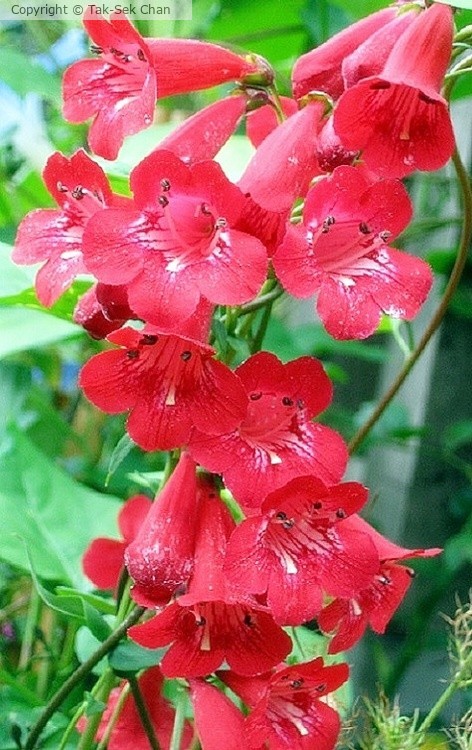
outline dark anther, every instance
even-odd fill
[[[305,681],[301,678],[297,678],[299,679],[296,679],[291,682],[291,686],[293,689],[297,689],[301,688],[304,682]]]
[[[90,50],[92,54],[96,54],[98,55],[103,53],[103,51],[104,51],[102,47],[95,45],[91,45],[90,48]]]
[[[192,357],[192,353],[190,351],[186,350],[187,351],[182,352],[180,356],[181,356],[181,359],[186,362],[187,361]]]
[[[251,399],[249,400],[255,401],[259,400],[262,396],[262,392],[253,392],[255,393],[251,393],[249,397]]]
[[[132,60],[132,56],[131,55],[127,55],[123,54],[122,57],[122,61],[125,63],[127,63],[131,61]]]
[[[317,692],[324,692],[326,689],[326,685],[327,684],[323,683],[315,687]]]
[[[278,513],[277,511],[276,518],[279,520],[286,520],[287,518],[287,516],[285,512],[279,511]]]
[[[74,199],[79,200],[83,199],[85,192],[84,188],[82,186],[78,185],[73,189],[71,194]]]
[[[335,223],[335,219],[332,215],[328,215],[324,221],[323,220],[322,229],[322,233],[326,233],[329,231],[329,227],[333,225]]]
[[[203,215],[210,216],[212,215],[211,209],[207,203],[202,203],[201,206],[201,212]]]
[[[169,199],[166,196],[162,195],[158,198],[158,201],[161,207],[165,208],[169,203]]]
[[[294,526],[294,522],[295,523],[293,519],[288,519],[285,521],[283,521],[282,526],[285,529],[290,529]]]
[[[112,47],[110,49],[110,53],[116,56],[118,56],[122,54],[116,48]]]
[[[146,59],[144,53],[141,49],[138,49],[137,53],[137,57],[140,61],[145,62],[146,62]]]
[[[216,220],[215,225],[215,229],[222,229],[226,227],[227,225],[227,221],[224,217],[220,217]]]
[[[248,627],[252,627],[253,625],[253,621],[251,615],[248,613],[246,613],[243,620],[244,624]]]
[[[140,339],[139,343],[145,345],[154,345],[158,340],[158,336],[150,334],[144,334],[142,338]]]
[[[196,625],[199,626],[204,626],[206,623],[206,618],[202,616],[200,616],[200,617],[196,619]]]
[[[169,180],[164,178],[160,181],[160,185],[162,189],[164,192],[168,192],[170,190],[171,186],[171,184]]]
[[[363,234],[369,234],[372,232],[371,231],[368,226],[365,222],[361,222],[359,225],[359,231]]]
[[[139,358],[139,350],[137,349],[129,349],[126,354],[127,358],[131,360]]]
[[[343,519],[347,517],[347,513],[341,508],[339,508],[336,512],[336,517],[339,519]]]
[[[383,585],[389,585],[391,584],[391,580],[388,576],[384,575],[383,575],[379,577],[379,582]]]
[[[379,233],[379,237],[382,242],[386,242],[392,237],[392,233],[388,230],[384,230]]]
[[[303,409],[304,407],[304,403],[302,399],[298,399],[296,403],[298,409]]]
[[[285,406],[293,406],[293,400],[286,396],[282,398],[282,404]]]
[[[322,503],[319,501],[312,503],[312,507],[314,510],[318,510],[322,508]]]
[[[58,191],[63,193],[68,192],[68,189],[62,182],[58,181],[56,186]]]

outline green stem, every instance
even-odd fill
[[[23,639],[17,668],[21,671],[27,667],[31,657],[34,645],[37,624],[39,616],[41,604],[41,600],[38,593],[35,588],[32,588],[30,602],[27,614]]]
[[[137,622],[145,610],[143,607],[135,607],[128,616],[118,627],[99,647],[64,683],[61,687],[52,697],[46,706],[43,712],[32,728],[24,746],[24,750],[33,750],[42,732],[51,718],[74,688],[87,676],[96,664],[110,651],[115,647],[126,633],[128,629]]]
[[[180,750],[185,721],[186,693],[185,689],[181,687],[177,702],[172,735],[169,747],[169,750]]]
[[[90,750],[95,743],[96,734],[100,724],[105,705],[108,700],[111,691],[115,684],[115,676],[111,668],[107,668],[101,676],[95,688],[93,698],[103,704],[103,709],[94,714],[88,718],[86,728],[82,734],[76,750]]]
[[[160,750],[160,747],[144,700],[137,680],[135,676],[131,676],[128,678],[130,687],[140,720],[152,750]]]
[[[462,194],[463,208],[463,222],[461,236],[456,260],[443,296],[437,309],[416,348],[409,357],[401,370],[370,416],[353,437],[348,445],[350,454],[354,453],[391,402],[437,330],[445,315],[452,297],[456,290],[467,261],[468,251],[472,236],[472,193],[468,175],[456,149],[452,157]]]
[[[129,684],[123,687],[116,704],[103,736],[97,747],[97,750],[106,750],[112,733],[121,713],[125,701],[129,694],[130,688]]]
[[[453,696],[463,685],[463,674],[465,670],[470,669],[470,664],[472,661],[472,653],[471,653],[461,669],[454,678],[433,706],[419,728],[419,732],[426,732],[437,718],[444,707]]]

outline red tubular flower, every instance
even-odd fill
[[[364,78],[378,74],[384,66],[393,47],[400,37],[421,11],[420,6],[410,6],[406,8],[397,8],[398,14],[378,29],[372,34],[350,54],[342,62],[342,73],[345,89],[349,88]]]
[[[190,454],[209,471],[223,474],[225,483],[239,502],[248,508],[257,508],[269,492],[282,486],[296,476],[305,475],[316,476],[328,485],[338,482],[343,474],[347,460],[346,448],[340,436],[328,427],[312,423],[312,418],[329,405],[333,388],[320,363],[312,357],[302,357],[284,365],[272,353],[260,352],[238,367],[236,372],[246,390],[248,399],[246,415],[236,429],[215,435],[204,434],[198,429],[192,434],[189,444]]]
[[[160,143],[157,150],[164,150],[171,151],[184,162],[188,164],[200,161],[207,161],[215,156],[233,133],[246,110],[247,98],[244,93],[236,93],[212,103],[187,119]]]
[[[298,625],[313,618],[322,609],[323,593],[340,596],[350,596],[367,586],[378,568],[378,556],[370,537],[345,525],[343,519],[360,509],[367,501],[367,489],[356,483],[349,483],[327,488],[315,477],[298,477],[268,496],[261,507],[261,514],[243,521],[232,534],[226,556],[225,571],[235,587],[252,594],[267,594],[267,602],[276,622],[283,625]]]
[[[175,712],[170,702],[162,696],[163,676],[158,666],[149,669],[139,678],[138,683],[148,715],[161,748],[168,748],[171,740],[175,716]],[[127,750],[131,747],[135,750],[149,750],[149,740],[142,724],[133,696],[129,693],[124,702],[121,711],[111,733],[107,746],[108,750]],[[100,722],[95,738],[98,743],[104,736],[124,687],[118,687],[111,692],[107,705]],[[181,746],[186,749],[191,747],[193,733],[189,722],[185,721]],[[77,729],[81,732],[85,731],[88,722],[83,716],[77,724]]]
[[[246,120],[246,126],[247,136],[255,148],[258,148],[264,139],[274,130],[279,126],[276,110],[272,105],[266,104],[249,113]],[[298,111],[298,105],[296,101],[290,97],[280,96],[280,104],[284,115],[288,118]]]
[[[123,541],[106,538],[98,538],[93,540],[85,552],[82,561],[84,573],[99,589],[116,589],[121,571],[124,565],[124,554],[127,547],[137,535],[142,524],[151,506],[151,500],[143,495],[136,495],[129,499],[122,507],[118,516],[118,525]]]
[[[190,689],[192,702],[194,710],[195,724],[198,737],[204,750],[249,750],[244,734],[244,716],[232,701],[214,686],[202,680],[190,680]]]
[[[168,450],[185,445],[189,438],[192,427],[196,426],[205,433],[213,433],[232,429],[240,422],[245,411],[247,399],[239,379],[226,365],[213,359],[214,349],[192,338],[173,334],[162,334],[154,328],[147,326],[141,331],[125,328],[109,335],[108,340],[122,348],[100,353],[91,358],[82,369],[79,382],[85,394],[94,404],[107,413],[118,413],[130,410],[126,428],[132,439],[145,450]]]
[[[112,332],[122,327],[125,322],[137,317],[128,305],[127,291],[125,286],[114,286],[102,284],[95,284],[80,298],[74,310],[73,318],[74,322],[82,326],[94,339],[102,339]]]
[[[320,173],[315,152],[316,139],[324,114],[324,103],[317,101],[310,103],[270,132],[260,145],[248,165],[238,184],[242,191],[249,194],[254,201],[266,210],[277,212],[289,210],[295,199],[304,195],[312,178]]]
[[[219,667],[224,660],[239,674],[254,674],[267,671],[286,657],[291,649],[291,641],[285,632],[276,625],[270,614],[249,597],[237,597],[223,575],[222,569],[227,540],[234,526],[234,522],[209,481],[201,480],[201,499],[193,575],[187,593],[152,619],[129,630],[130,637],[141,645],[153,648],[171,644],[161,663],[163,674],[169,677],[197,677],[209,674]]]
[[[44,306],[50,307],[71,284],[76,276],[86,272],[82,254],[82,239],[84,228],[91,216],[106,205],[128,205],[128,199],[113,195],[105,172],[80,149],[69,159],[57,151],[49,158],[43,172],[43,178],[47,188],[61,209],[39,209],[28,214],[20,224],[12,257],[15,263],[28,265],[46,261],[36,276],[36,290],[38,298]]]
[[[273,72],[266,61],[256,55],[239,56],[230,50],[213,43],[190,39],[162,39],[146,39],[151,53],[153,64],[157,72],[159,98],[204,89],[232,81],[240,81],[248,85],[268,86],[273,82]]]
[[[430,557],[439,554],[442,550],[438,548],[422,549],[405,549],[391,542],[376,531],[358,516],[353,516],[345,521],[348,528],[368,535],[376,547],[380,560],[379,565],[369,584],[354,597],[344,598],[337,598],[321,611],[318,620],[319,627],[327,633],[336,632],[328,648],[329,653],[336,653],[350,648],[361,638],[369,624],[376,633],[383,634],[391,618],[402,601],[410,585],[414,571],[402,565],[398,565],[396,561],[419,557]]]
[[[284,288],[297,297],[306,297],[318,291],[317,310],[328,332],[337,339],[365,338],[376,330],[382,313],[409,320],[415,316],[426,298],[432,283],[431,270],[425,262],[388,246],[389,240],[393,239],[407,226],[412,214],[411,203],[403,185],[397,180],[384,180],[371,184],[359,169],[347,165],[335,169],[333,175],[317,183],[307,195],[302,226],[289,228],[273,260],[275,270]]]
[[[111,284],[127,284],[130,305],[143,319],[164,329],[176,330],[194,313],[201,296],[215,304],[235,305],[248,301],[256,295],[265,279],[267,267],[267,252],[260,241],[233,228],[241,214],[245,200],[238,188],[230,182],[216,163],[207,160],[188,167],[170,151],[156,151],[143,160],[131,173],[131,184],[135,198],[134,211],[107,210],[102,212],[88,225],[84,243],[84,253],[87,267],[100,281]]]
[[[145,41],[123,14],[111,13],[110,21],[85,15],[84,22],[85,28],[94,43],[91,50],[100,57],[74,63],[65,72],[63,79],[63,115],[68,122],[79,123],[94,117],[88,136],[90,148],[97,154],[108,159],[115,159],[125,137],[149,126],[152,122],[157,95],[156,74],[150,51]]]
[[[350,151],[345,148],[334,128],[333,114],[329,116],[320,132],[316,148],[316,154],[320,168],[325,172],[332,172],[337,167],[343,165],[352,165],[353,161],[358,155],[358,151]]]
[[[270,750],[333,750],[339,733],[340,721],[337,712],[320,698],[336,690],[348,679],[349,669],[345,663],[325,667],[322,657],[318,657],[312,661],[287,667],[267,676],[264,685],[262,679],[244,678],[229,672],[219,672],[218,676],[233,690],[245,700],[249,702],[252,709],[246,720],[246,737],[249,747],[255,750],[259,750],[268,743]]]
[[[447,5],[437,3],[416,17],[394,46],[381,72],[377,75],[365,78],[345,92],[339,100],[334,115],[335,130],[347,148],[362,150],[366,165],[380,176],[402,177],[418,169],[430,171],[444,166],[453,153],[455,141],[447,103],[439,93],[450,58],[453,35],[452,9]]]
[[[125,562],[129,573],[134,582],[132,593],[133,599],[142,605],[150,607],[163,606],[168,602],[177,590],[185,590],[193,569],[196,525],[198,509],[197,486],[195,471],[195,463],[184,453],[169,480],[150,507],[138,533],[126,549]]]
[[[294,97],[298,100],[312,91],[323,91],[334,99],[338,99],[344,89],[344,83],[342,75],[342,61],[363,43],[367,38],[394,18],[396,14],[396,9],[391,7],[383,9],[360,20],[329,39],[323,44],[298,58],[292,72],[292,82]]]

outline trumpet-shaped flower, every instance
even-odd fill
[[[239,502],[248,508],[258,508],[269,492],[282,486],[297,475],[315,475],[328,485],[338,482],[344,471],[347,459],[346,447],[340,436],[329,428],[312,422],[312,418],[329,405],[332,392],[332,386],[320,363],[312,357],[303,357],[283,365],[274,354],[259,352],[237,368],[236,372],[244,387],[248,398],[245,416],[233,430],[210,435],[196,429],[189,442],[189,451],[195,459],[210,471],[221,473],[227,486]]]
[[[275,271],[285,289],[298,297],[307,297],[318,291],[317,310],[328,332],[337,339],[364,338],[376,331],[382,313],[409,320],[416,315],[427,295],[432,283],[432,272],[426,262],[390,247],[389,243],[407,226],[412,214],[410,199],[403,185],[398,180],[382,180],[372,184],[357,167],[339,166],[331,176],[319,181],[310,191],[306,200],[302,225],[289,228],[273,259]]]
[[[88,225],[84,243],[84,254],[87,267],[100,281],[110,284],[127,284],[130,305],[143,319],[163,329],[176,330],[191,317],[202,297],[214,304],[240,304],[254,298],[266,277],[267,255],[265,248],[259,240],[233,228],[241,214],[245,201],[243,194],[226,178],[219,165],[208,160],[188,166],[169,151],[155,151],[141,162],[131,173],[131,186],[134,193],[133,211],[104,210]]]

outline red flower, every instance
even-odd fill
[[[147,326],[141,331],[125,328],[109,335],[108,340],[122,347],[95,355],[85,365],[80,373],[79,382],[85,394],[94,404],[107,413],[118,413],[129,410],[127,429],[132,439],[145,450],[168,450],[185,445],[194,425],[204,432],[213,433],[234,428],[241,420],[245,410],[247,398],[237,376],[227,366],[213,358],[214,350],[206,344],[184,335],[162,334],[154,328]]]
[[[136,495],[129,499],[122,507],[118,516],[118,525],[123,541],[106,538],[98,538],[93,540],[85,552],[82,561],[83,569],[86,576],[100,589],[115,589],[118,583],[119,577],[124,564],[124,554],[127,547],[137,535],[142,524],[151,506],[151,500],[143,495]]]
[[[100,212],[88,226],[83,247],[87,268],[101,281],[112,284],[127,284],[130,306],[145,320],[166,329],[175,330],[193,314],[202,296],[214,304],[240,304],[254,298],[266,277],[267,253],[260,241],[233,228],[242,211],[245,199],[237,187],[228,181],[218,164],[209,161],[187,166],[170,151],[156,151],[142,161],[131,173],[131,184],[135,197],[135,210],[128,212],[113,209]]]
[[[244,93],[235,93],[227,97],[212,103],[185,120],[169,135],[160,142],[158,150],[164,150],[171,151],[183,161],[188,164],[200,161],[207,161],[215,156],[233,133],[246,110],[247,98]]]
[[[323,91],[335,100],[341,95],[344,89],[344,83],[342,75],[342,63],[344,59],[361,45],[367,38],[394,18],[396,14],[396,8],[390,7],[381,10],[364,18],[335,35],[323,44],[298,58],[292,72],[292,81],[294,96],[297,100],[313,91]]]
[[[354,597],[336,599],[323,609],[318,618],[319,626],[327,633],[336,632],[328,648],[329,653],[335,653],[352,647],[362,636],[369,623],[373,630],[380,634],[384,633],[391,618],[403,599],[410,585],[414,571],[407,567],[397,564],[397,561],[410,558],[435,556],[441,552],[439,548],[421,549],[408,549],[400,547],[386,539],[358,516],[354,516],[346,520],[346,527],[369,536],[376,548],[381,561],[369,584]]]
[[[289,210],[296,198],[304,196],[312,178],[320,173],[315,152],[316,137],[324,115],[324,104],[318,101],[310,103],[301,110],[290,117],[268,134],[260,144],[238,183],[241,190],[249,195],[262,208],[271,211],[280,212]]]
[[[190,680],[190,689],[192,702],[194,710],[195,726],[200,743],[205,750],[249,750],[244,734],[244,716],[232,701],[218,689],[212,685],[202,680]]]
[[[94,116],[88,137],[90,146],[94,152],[108,159],[115,159],[125,137],[149,126],[152,122],[157,95],[156,74],[150,51],[145,41],[123,14],[112,13],[109,21],[86,14],[83,25],[94,43],[91,50],[99,55],[98,59],[83,60],[75,63],[66,70],[63,78],[64,116],[69,122],[80,123]]]
[[[267,676],[264,684],[261,678],[243,678],[230,672],[219,672],[219,677],[244,700],[249,701],[252,708],[246,720],[246,738],[250,748],[259,750],[268,743],[271,750],[333,750],[339,733],[340,721],[337,712],[321,698],[339,688],[348,678],[349,670],[346,663],[324,666],[323,659],[319,657],[309,662],[287,667]]]
[[[163,748],[169,748],[172,735],[175,716],[175,712],[170,702],[162,696],[163,678],[158,666],[149,669],[139,678],[138,682],[148,715],[155,732],[158,741]],[[149,750],[149,740],[142,724],[133,696],[129,694],[125,699],[117,721],[112,730],[107,746],[108,750],[127,750],[131,747],[135,750]],[[104,736],[117,704],[124,688],[119,686],[112,691],[95,737],[97,742],[101,741]],[[190,748],[192,744],[192,730],[190,724],[186,720],[183,732],[182,741],[182,748]],[[83,716],[77,724],[77,729],[81,732],[85,731],[88,722]]]
[[[141,645],[153,648],[171,644],[161,663],[163,674],[169,677],[197,677],[207,675],[219,667],[224,660],[239,674],[254,674],[266,671],[286,657],[291,649],[291,641],[284,631],[275,624],[271,616],[247,596],[237,597],[223,575],[222,569],[227,540],[234,526],[230,513],[217,496],[212,485],[208,482],[206,491],[202,491],[194,565],[194,573],[187,593],[152,619],[129,630],[130,637]]]
[[[246,129],[247,135],[254,147],[258,148],[264,139],[274,130],[279,126],[276,110],[271,104],[266,104],[248,113],[246,120]],[[298,111],[298,106],[296,101],[290,97],[280,96],[280,103],[283,113],[287,119]]]
[[[63,81],[64,117],[71,122],[78,123],[94,117],[89,133],[89,144],[94,152],[108,159],[115,159],[125,137],[150,126],[153,120],[155,99],[210,87],[232,80],[245,80],[263,85],[270,83],[272,75],[265,62],[255,56],[242,57],[217,45],[199,41],[183,39],[144,39],[123,14],[112,13],[109,21],[89,14],[84,17],[84,25],[93,42],[92,51],[99,55],[98,59],[83,60],[75,63],[66,70]]]
[[[334,115],[335,128],[347,149],[361,149],[366,165],[380,176],[403,177],[417,169],[432,171],[444,166],[453,153],[455,141],[447,103],[439,93],[450,58],[453,34],[452,10],[449,6],[437,3],[416,17],[394,46],[381,72],[377,75],[363,79],[346,91],[339,100]]]
[[[57,152],[50,157],[43,172],[43,179],[49,191],[59,205],[60,209],[39,209],[28,214],[20,224],[12,257],[15,263],[28,265],[46,261],[36,276],[36,290],[38,298],[43,305],[50,307],[71,284],[76,276],[86,272],[82,255],[82,239],[84,228],[91,216],[106,205],[128,205],[128,199],[113,195],[105,173],[83,150],[79,150],[70,159]]]
[[[359,169],[347,165],[336,168],[331,176],[317,183],[308,194],[305,205],[303,225],[289,228],[279,249],[274,256],[274,268],[285,289],[298,297],[305,297],[319,291],[317,310],[328,332],[337,339],[365,338],[376,330],[382,313],[409,320],[416,315],[431,288],[432,276],[429,266],[423,261],[388,246],[388,242],[396,237],[408,224],[412,211],[408,195],[402,184],[395,180],[384,180],[371,184]]]
[[[198,429],[191,436],[189,450],[195,459],[211,472],[223,473],[224,482],[239,502],[250,508],[258,507],[269,492],[284,485],[291,479],[300,475],[315,475],[327,484],[337,483],[343,474],[347,459],[346,448],[340,436],[328,427],[312,423],[312,418],[329,405],[333,388],[319,361],[309,357],[303,357],[283,365],[274,354],[260,352],[238,367],[236,372],[246,390],[248,398],[247,412],[236,429],[211,436]]]
[[[81,297],[74,310],[73,318],[74,322],[83,327],[93,338],[102,339],[112,332],[122,327],[125,322],[136,317],[128,303],[126,286],[113,286],[98,283],[94,285]]]
[[[276,622],[285,625],[298,625],[311,619],[321,610],[324,592],[339,596],[350,596],[367,585],[378,568],[378,556],[369,536],[345,526],[343,519],[360,509],[367,501],[367,491],[361,484],[349,483],[327,488],[315,477],[298,477],[268,496],[262,505],[261,514],[243,521],[232,534],[226,556],[225,571],[235,587],[252,594],[267,594],[267,602]]]
[[[126,549],[125,562],[129,573],[134,582],[131,595],[139,604],[151,607],[165,605],[177,590],[185,590],[193,569],[196,525],[198,508],[197,485],[194,462],[186,454],[182,454],[177,466],[162,490],[150,507],[138,533]]]

